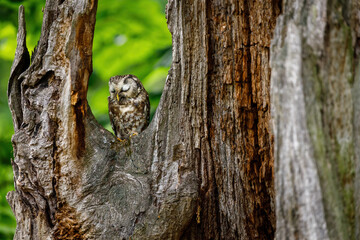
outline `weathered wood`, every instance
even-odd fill
[[[358,239],[355,235],[355,215],[359,216],[359,211],[355,209],[354,193],[355,173],[355,159],[358,159],[358,128],[357,112],[359,95],[358,88],[359,83],[355,76],[354,62],[358,63],[358,55],[354,54],[354,49],[359,49],[354,21],[360,11],[359,4],[351,1],[308,1],[288,0],[284,2],[283,14],[278,18],[277,25],[271,48],[271,64],[272,70],[271,81],[272,115],[274,123],[275,141],[275,179],[277,228],[276,239]]]
[[[270,81],[269,52],[270,42],[277,16],[280,12],[280,3],[276,1],[237,1],[233,0],[209,1],[191,1],[168,1],[168,22],[170,31],[173,35],[173,62],[170,80],[181,79],[181,85],[174,86],[182,91],[176,96],[173,92],[173,99],[181,102],[179,111],[185,114],[184,139],[191,139],[185,145],[190,159],[195,159],[199,182],[200,198],[197,209],[198,217],[193,219],[192,227],[184,236],[195,239],[273,239],[275,228],[273,175],[272,136],[270,125]]]
[[[110,133],[97,124],[87,105],[86,96],[88,79],[92,70],[92,45],[97,1],[46,1],[42,34],[30,68],[22,68],[22,77],[21,92],[15,92],[9,87],[9,93],[15,100],[21,99],[21,112],[15,112],[16,116],[23,113],[13,137],[14,155],[15,191],[8,194],[8,199],[16,216],[17,224],[15,239],[124,239],[132,236],[136,238],[178,239],[195,212],[195,201],[197,197],[197,179],[193,168],[188,167],[190,159],[184,159],[185,149],[179,138],[174,137],[167,139],[166,135],[178,129],[178,117],[168,118],[172,114],[166,109],[156,116],[148,131],[128,143],[123,145]],[[25,29],[22,11],[19,29],[20,40],[16,56],[22,56]],[[159,128],[162,123],[166,125],[168,129]],[[11,75],[15,82],[18,75]],[[16,59],[13,69],[18,64]]]
[[[275,227],[272,137],[270,126],[270,82],[269,51],[271,36],[282,5],[277,1],[213,0],[209,1],[187,0],[170,0],[167,6],[168,27],[173,37],[173,61],[157,112],[147,130],[123,144],[96,122],[86,101],[86,94],[89,77],[92,71],[92,43],[97,0],[74,1],[47,0],[41,37],[30,67],[21,68],[21,78],[14,74],[13,81],[22,81],[19,92],[15,92],[9,87],[10,96],[21,100],[22,117],[16,120],[18,125],[13,136],[15,185],[16,190],[7,196],[15,214],[18,224],[15,239],[148,239],[270,239],[274,237]],[[17,56],[22,54],[22,44],[17,51]],[[26,29],[20,24],[19,34]]]
[[[21,97],[20,99],[21,94],[21,90],[20,86],[23,79],[19,75],[26,70],[30,64],[30,56],[28,50],[26,46],[26,27],[24,14],[24,10],[23,6],[19,6],[19,15],[18,20],[19,24],[17,36],[17,46],[16,53],[13,64],[11,70],[8,86],[8,92],[9,106],[12,114],[14,129],[19,129],[22,122]]]

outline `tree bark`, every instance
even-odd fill
[[[190,140],[188,147],[190,158],[195,160],[196,173],[199,178],[199,200],[197,208],[197,222],[193,221],[183,238],[202,239],[272,239],[275,231],[274,199],[273,178],[272,133],[269,125],[270,121],[270,79],[269,56],[270,40],[277,16],[280,12],[280,3],[276,1],[219,1],[170,1],[168,7],[169,28],[173,35],[173,62],[170,79],[181,82],[179,96],[176,98],[181,100],[180,111],[184,113],[185,132]]]
[[[87,103],[86,96],[88,80],[92,70],[92,44],[97,0],[72,1],[48,0],[44,12],[44,18],[40,40],[31,62],[27,48],[24,9],[20,6],[19,17],[18,44],[9,82],[8,94],[15,132],[12,139],[14,150],[13,164],[15,188],[7,197],[17,219],[16,239],[163,239],[290,239],[360,239],[360,157],[359,142],[360,130],[358,121],[360,114],[360,3],[355,0],[340,1],[336,0],[307,1],[293,0],[278,1],[212,0],[207,1],[187,0],[170,0],[167,7],[168,26],[173,38],[173,61],[159,107],[152,122],[146,131],[123,144],[97,123]],[[270,127],[270,73],[273,128]],[[271,37],[271,68],[269,62]],[[275,160],[275,191],[274,186],[274,158]]]
[[[312,1],[286,0],[283,4],[283,14],[279,17],[271,49],[271,81],[272,115],[274,123],[275,147],[275,175],[277,239],[359,239],[359,198],[359,162],[359,101],[360,67],[359,63],[360,43],[360,3],[355,0],[344,1],[330,0]]]
[[[148,129],[124,145],[96,122],[87,103],[86,96],[89,77],[92,71],[92,43],[97,0],[74,1],[48,0],[45,7],[42,33],[30,66],[29,57],[25,42],[25,20],[22,6],[19,12],[18,45],[9,83],[9,104],[13,115],[15,133],[12,139],[14,150],[13,168],[14,172],[15,190],[7,195],[17,220],[15,239],[242,239],[273,239],[275,232],[275,218],[273,158],[273,138],[270,127],[270,41],[281,6],[279,1],[214,0],[208,1],[186,0],[170,0],[167,6],[168,27],[173,37],[173,61],[158,109]]]

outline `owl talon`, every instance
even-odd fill
[[[132,133],[129,137],[131,138],[132,137],[138,135],[138,133]]]
[[[126,139],[124,139],[116,138],[122,143],[126,142]]]

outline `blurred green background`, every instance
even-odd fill
[[[151,104],[151,114],[153,115],[158,104],[171,61],[171,36],[167,28],[165,16],[165,7],[167,0],[99,0],[93,48],[93,73],[89,81],[88,100],[95,117],[106,129],[111,130],[108,115],[107,101],[108,91],[108,80],[111,76],[130,73],[139,76],[149,93]],[[42,9],[45,4],[45,0],[29,0],[25,1],[15,0],[0,0],[0,240],[7,239],[12,239],[15,230],[16,224],[13,214],[5,198],[7,192],[13,190],[13,175],[10,161],[12,154],[11,137],[13,133],[12,119],[7,104],[7,83],[16,46],[17,19],[18,7],[21,4],[25,6],[27,34],[27,45],[31,53],[40,36],[42,17]]]

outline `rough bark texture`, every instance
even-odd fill
[[[167,14],[169,29],[173,36],[173,62],[157,113],[147,130],[124,145],[96,122],[86,101],[87,82],[92,71],[92,43],[97,0],[74,1],[48,0],[46,4],[41,37],[30,66],[25,41],[25,21],[22,7],[19,16],[18,46],[9,83],[9,102],[14,121],[15,133],[13,137],[15,191],[9,193],[8,198],[17,219],[16,239],[129,239],[270,239],[274,237],[275,229],[272,136],[270,126],[270,82],[269,51],[271,37],[281,5],[278,1],[214,0],[208,1],[186,0],[170,0],[167,7]]]
[[[171,114],[171,109],[165,109],[162,115],[157,114],[149,130],[131,142],[123,145],[110,133],[97,124],[88,107],[86,99],[87,83],[92,70],[92,43],[97,1],[46,1],[42,34],[30,67],[24,65],[29,63],[25,44],[25,34],[23,9],[20,7],[19,43],[9,86],[9,102],[13,113],[15,132],[13,137],[14,157],[15,191],[9,193],[8,198],[17,219],[16,239],[124,239],[132,236],[136,238],[165,239],[171,238],[178,239],[195,211],[195,201],[197,197],[196,175],[190,159],[186,158],[184,145],[174,132],[179,125],[176,117],[168,118]],[[167,137],[170,133],[176,137]]]
[[[277,239],[359,239],[359,208],[359,188],[354,192],[354,186],[359,186],[359,83],[359,19],[360,5],[358,1],[317,0],[310,1],[286,0],[283,4],[283,13],[278,19],[271,51],[271,65],[272,69],[271,80],[272,116],[274,120],[275,146],[275,175]],[[356,178],[354,169],[358,169]]]
[[[240,1],[223,0],[219,1],[170,1],[168,8],[169,28],[173,35],[174,61],[169,79],[181,79],[181,93],[176,98],[181,102],[179,111],[185,113],[184,120],[186,124],[183,130],[190,141],[186,147],[191,158],[195,160],[199,181],[199,196],[197,225],[193,219],[193,226],[185,236],[190,236],[194,239],[272,239],[275,231],[273,176],[272,136],[269,124],[270,84],[269,51],[272,30],[275,26],[276,18],[280,11],[280,4],[276,1]]]

